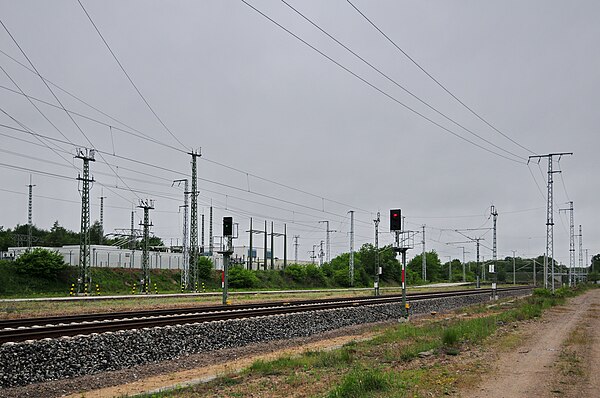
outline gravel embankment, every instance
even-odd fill
[[[230,348],[242,347],[250,344],[310,336],[349,326],[398,319],[401,315],[401,306],[397,303],[329,310],[314,311],[303,313],[235,320],[162,327],[52,339],[4,345],[0,346],[0,386],[4,388],[99,373],[105,371],[111,371],[178,358],[186,355]],[[486,293],[477,295],[416,301],[411,302],[413,314],[445,311],[487,301],[490,295]],[[501,292],[500,297],[526,295],[531,291]]]

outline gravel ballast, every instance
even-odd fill
[[[401,303],[392,303],[262,317],[161,327],[33,341],[18,343],[7,343],[0,346],[0,386],[4,388],[86,375],[122,369],[149,363],[175,359],[186,355],[273,341],[314,335],[348,326],[393,320],[401,317]],[[425,314],[433,311],[440,312],[489,301],[489,292],[474,295],[411,301],[411,314]],[[531,290],[501,291],[499,297],[529,295]]]

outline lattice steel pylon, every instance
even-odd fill
[[[82,175],[78,175],[77,180],[81,182],[81,187],[80,191],[82,200],[81,215],[80,240],[79,266],[77,284],[77,289],[78,293],[87,293],[89,288],[91,288],[92,279],[91,275],[90,236],[90,183],[95,181],[89,176],[89,161],[95,161],[94,156],[95,152],[93,149],[81,148],[77,148],[77,150],[75,158],[82,159],[83,163],[83,170]]]
[[[532,158],[536,158],[540,159],[544,157],[548,159],[547,199],[547,211],[546,234],[546,251],[544,259],[544,287],[548,289],[548,262],[551,261],[551,268],[550,272],[551,276],[551,288],[554,293],[555,287],[555,264],[553,252],[554,247],[553,236],[553,225],[554,227],[553,216],[554,209],[553,202],[553,174],[561,171],[553,171],[553,157],[556,156],[562,157],[564,155],[572,155],[572,153],[568,153],[554,153],[543,155],[537,155],[529,156],[528,163]]]
[[[27,245],[28,251],[31,250],[32,244],[32,231],[33,223],[32,219],[33,201],[33,187],[36,186],[32,184],[32,178],[30,174],[30,182],[28,186],[28,224],[27,241]]]
[[[188,200],[189,196],[188,187],[189,183],[188,179],[181,179],[177,180],[174,180],[174,184],[177,183],[179,184],[183,182],[184,184],[184,201],[183,210],[182,253],[182,263],[181,284],[182,288],[189,289],[192,287],[190,283],[189,266],[189,259],[188,236],[188,215],[189,205]]]
[[[143,228],[142,257],[142,272],[141,289],[144,293],[148,293],[149,289],[150,282],[149,267],[149,228],[153,225],[150,221],[149,216],[149,210],[154,209],[154,201],[150,199],[140,199],[138,207],[144,209],[144,216],[143,223],[139,224],[145,228]]]
[[[559,209],[559,211],[569,211],[570,215],[570,250],[569,248],[570,257],[569,255],[570,260],[568,276],[569,278],[569,286],[573,285],[575,281],[573,277],[573,273],[575,269],[575,243],[574,216],[574,212],[573,201],[570,201],[569,204],[570,205],[568,209]]]
[[[198,257],[198,205],[197,200],[198,196],[197,181],[197,157],[201,156],[200,152],[193,151],[189,153],[192,157],[192,171],[191,190],[189,193],[191,201],[190,222],[190,233],[189,256],[189,264],[192,289],[198,286],[198,269],[197,265]]]

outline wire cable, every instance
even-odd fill
[[[426,70],[413,58],[399,46],[359,9],[349,0],[346,1],[367,21],[397,49],[405,56],[416,66],[440,87],[447,93],[481,121],[508,140],[519,147],[535,155],[536,153],[517,142],[494,126],[461,100],[448,89],[437,79]]]
[[[163,121],[154,110],[137,86],[133,81],[129,74],[125,69],[117,57],[93,20],[88,12],[85,8],[80,0],[77,0],[82,9],[90,22],[96,31],[114,59],[129,81],[148,108],[160,123],[171,136],[184,148],[186,147],[177,137],[166,125]]]
[[[406,93],[436,113],[460,128],[497,149],[524,161],[527,159],[503,148],[486,139],[443,113],[433,106],[419,97],[385,73],[361,56],[340,41],[297,9],[292,6],[285,0],[281,0],[284,4],[320,31],[338,44],[376,72],[390,82],[401,89]]]
[[[472,145],[510,161],[522,164],[526,164],[523,160],[523,162],[508,157],[483,146],[462,136],[442,125],[420,112],[404,103],[351,70],[300,37],[249,3],[245,0],[240,0],[240,1],[265,18],[307,46],[334,64],[373,89],[413,113],[429,122],[439,128]]]

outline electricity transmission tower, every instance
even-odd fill
[[[568,211],[570,220],[570,246],[569,252],[570,256],[569,258],[570,260],[568,276],[569,280],[569,286],[572,286],[574,283],[573,273],[575,269],[575,245],[574,218],[574,214],[573,201],[569,201],[569,208],[565,209],[559,209],[559,212],[564,211]]]
[[[142,283],[141,291],[148,293],[149,291],[150,280],[149,269],[149,228],[154,225],[150,222],[149,215],[149,210],[154,209],[154,201],[150,199],[140,199],[138,207],[144,209],[144,214],[143,223],[139,224],[145,228],[143,228],[142,259],[142,276],[141,285]]]
[[[319,223],[325,223],[326,225],[326,262],[330,262],[330,233],[333,232],[338,232],[335,230],[330,230],[329,227],[329,221],[319,221]]]
[[[190,195],[191,203],[190,226],[189,262],[189,268],[192,270],[193,280],[191,284],[193,288],[198,286],[198,272],[197,268],[198,254],[198,216],[197,212],[198,208],[197,200],[198,196],[197,181],[197,158],[201,156],[200,151],[193,151],[187,154],[192,155],[192,170],[191,191],[185,193]]]
[[[101,196],[99,197],[100,201],[100,229],[99,244],[103,244],[104,230],[104,199],[107,197],[103,195],[103,189],[101,192]]]
[[[89,161],[95,161],[94,157],[95,153],[94,149],[81,148],[77,148],[77,155],[74,157],[83,160],[83,175],[78,175],[77,180],[81,182],[81,186],[80,190],[82,202],[81,213],[80,242],[80,256],[78,278],[78,293],[87,293],[87,289],[91,287],[92,280],[91,276],[90,239],[90,183],[94,182],[93,178],[90,178],[89,169]]]
[[[28,186],[28,224],[27,243],[28,251],[30,251],[32,246],[32,229],[33,225],[32,218],[32,212],[33,206],[32,202],[33,196],[33,187],[36,186],[32,184],[32,177],[30,174],[30,182]]]
[[[496,261],[497,263],[497,221],[498,213],[494,205],[491,205],[491,215],[493,218],[493,238],[492,263],[490,268],[490,272],[492,277],[492,296],[495,300],[496,297],[497,279]],[[513,277],[514,280],[514,274]]]
[[[537,157],[538,161],[542,158],[548,158],[547,198],[547,211],[546,234],[546,251],[544,259],[544,284],[545,288],[548,288],[548,262],[551,261],[551,287],[553,293],[555,289],[555,269],[554,264],[555,264],[553,252],[554,248],[553,235],[553,226],[554,228],[553,215],[554,206],[553,199],[553,174],[561,171],[553,171],[553,158],[558,155],[559,159],[564,155],[571,155],[574,153],[568,153],[553,153],[542,155],[529,156],[528,163],[532,159]]]
[[[177,179],[179,180],[174,180],[173,185],[176,183],[179,185],[184,182],[184,205],[179,207],[183,207],[183,226],[182,249],[182,258],[183,262],[182,266],[181,283],[182,288],[190,289],[194,286],[190,283],[189,266],[189,259],[188,236],[188,213],[189,207],[188,200],[189,196],[188,187],[189,183],[188,179]]]

